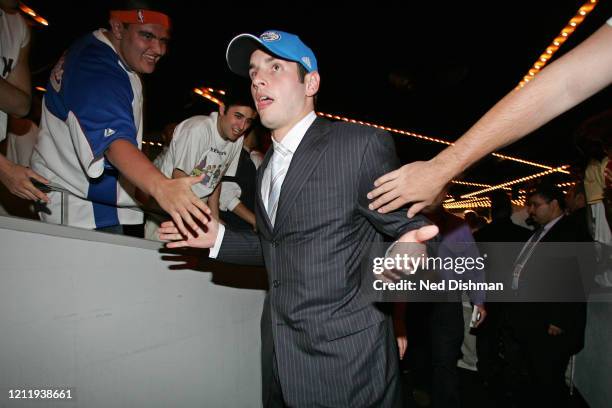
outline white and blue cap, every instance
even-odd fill
[[[315,56],[311,49],[302,42],[298,36],[278,30],[267,30],[258,37],[247,33],[238,35],[232,39],[228,46],[226,53],[226,57],[230,70],[241,76],[248,77],[250,57],[253,52],[258,49],[264,49],[276,56],[286,60],[293,61],[303,66],[309,73],[317,70],[317,61]]]

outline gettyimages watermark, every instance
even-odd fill
[[[599,255],[595,243],[538,243],[537,248],[528,257],[520,256],[524,243],[495,242],[491,243],[438,243],[418,244],[412,243],[374,244],[362,265],[363,281],[362,289],[368,297],[377,302],[437,302],[456,301],[460,292],[466,292],[473,298],[483,299],[487,302],[583,302],[591,300],[590,295],[594,292],[600,293],[611,290],[597,286],[595,277],[608,268],[612,269],[612,262]]]

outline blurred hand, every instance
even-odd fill
[[[548,334],[551,336],[557,336],[562,334],[563,332],[563,330],[555,325],[549,324],[548,330]]]
[[[400,359],[403,359],[406,351],[407,349],[408,341],[407,343],[407,338],[404,334],[404,336],[396,336],[396,339],[398,347],[399,355]]]
[[[393,248],[388,252],[387,257],[394,258],[398,255],[402,257],[406,256],[409,258],[420,258],[422,254],[426,254],[426,249],[425,242],[438,234],[439,230],[437,226],[433,225],[428,225],[417,229],[409,231],[403,235],[393,244]],[[394,282],[399,281],[402,277],[414,274],[417,271],[409,269],[385,269],[380,276],[384,282]],[[402,243],[411,245],[398,245]]]
[[[197,221],[202,224],[206,224],[211,211],[204,202],[192,192],[191,186],[202,181],[204,175],[196,177],[186,177],[175,179],[166,179],[158,185],[153,195],[160,207],[164,209],[172,218],[175,225],[183,236],[189,236],[187,226],[195,233],[199,232],[200,227]]]
[[[41,176],[31,169],[11,162],[6,158],[0,170],[0,180],[7,188],[11,193],[21,198],[28,200],[49,202],[49,199],[47,195],[34,186],[30,178],[34,179],[44,184],[49,184],[48,180]]]
[[[474,327],[477,327],[485,321],[487,314],[486,310],[484,306],[485,305],[476,305],[477,308],[479,313],[479,317],[477,321],[474,323]]]
[[[394,319],[394,330],[398,347],[399,355],[400,359],[404,358],[407,348],[408,343],[407,338],[406,330],[404,322],[400,319]]]
[[[197,231],[188,231],[187,235],[182,234],[176,225],[174,221],[167,221],[161,224],[160,228],[158,230],[159,238],[164,241],[173,241],[168,243],[165,245],[169,248],[191,247],[198,248],[210,248],[214,246],[218,234],[219,224],[217,220],[213,218],[211,220],[197,229]]]

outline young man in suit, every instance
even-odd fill
[[[273,144],[258,172],[256,210],[258,233],[230,231],[212,220],[205,231],[193,236],[181,237],[170,221],[160,228],[160,238],[180,241],[167,246],[172,247],[188,246],[211,248],[210,256],[228,262],[247,264],[264,264],[267,268],[270,287],[262,318],[262,365],[264,406],[400,407],[397,354],[389,316],[362,296],[361,262],[370,244],[382,241],[382,233],[407,242],[428,240],[438,232],[423,218],[406,219],[404,211],[384,215],[369,210],[366,195],[373,181],[382,174],[398,166],[393,140],[388,133],[346,123],[333,123],[317,117],[314,111],[314,100],[319,88],[320,79],[315,55],[296,35],[278,31],[266,31],[259,37],[244,33],[233,39],[227,48],[227,61],[232,72],[250,77],[252,94],[263,125],[272,130]]]

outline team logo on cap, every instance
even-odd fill
[[[302,57],[301,60],[310,70],[312,68],[310,58],[308,57]]]
[[[260,37],[261,40],[267,42],[277,41],[280,40],[281,36],[280,34],[274,31],[268,31],[263,33]]]
[[[144,23],[144,15],[143,10],[139,9],[137,11],[137,19],[140,24]]]

